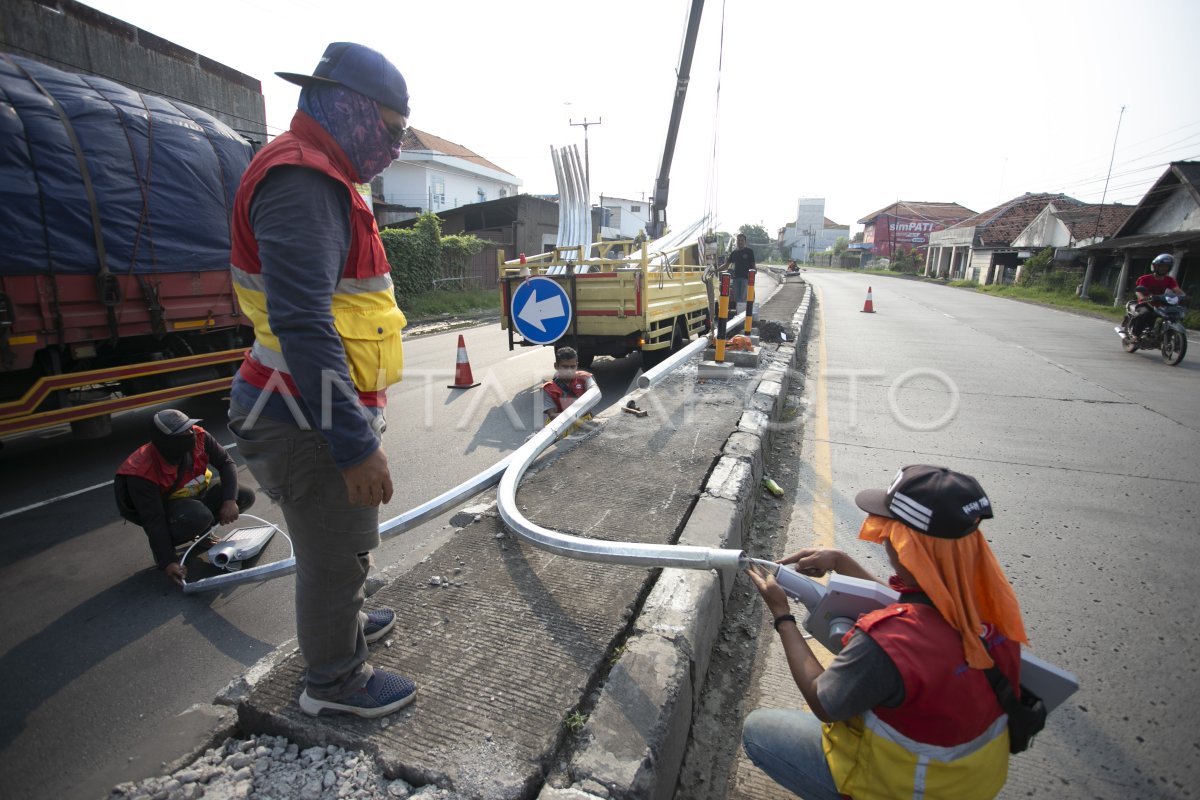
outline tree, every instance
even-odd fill
[[[756,262],[765,261],[769,255],[772,241],[765,228],[761,225],[743,224],[739,229],[739,234],[746,236],[748,246],[754,251]]]
[[[847,237],[839,237],[835,242],[833,246],[833,252],[834,256],[839,257],[848,250],[849,243]]]
[[[481,250],[485,242],[472,235],[464,234],[442,237],[441,232],[441,220],[434,213],[421,214],[413,227],[402,229],[385,229],[379,233],[390,265],[397,299],[401,299],[428,292],[436,288],[438,279],[448,277],[463,278],[469,258]]]

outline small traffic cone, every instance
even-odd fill
[[[464,337],[461,333],[458,338],[455,377],[455,383],[447,387],[454,389],[468,389],[481,385],[474,381],[466,350]]]
[[[861,313],[874,313],[872,294],[872,289],[869,285],[866,299]]]

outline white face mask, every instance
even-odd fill
[[[567,380],[573,379],[576,376],[577,368],[558,368],[556,371],[556,377],[560,379]]]

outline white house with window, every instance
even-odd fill
[[[520,179],[466,147],[414,128],[409,127],[403,137],[401,157],[372,182],[373,200],[377,217],[382,225],[408,219],[428,211],[436,213],[467,205],[516,195],[522,183]]]
[[[650,202],[646,200],[633,200],[601,194],[599,203],[606,211],[605,215],[606,219],[601,229],[601,238],[605,240],[634,240],[640,232],[644,233],[650,217]]]

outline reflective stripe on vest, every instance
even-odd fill
[[[331,297],[329,308],[335,330],[341,340],[351,380],[366,405],[380,405],[384,388],[401,380],[403,361],[401,331],[408,322],[397,305],[390,270],[371,210],[348,176],[348,163],[336,144],[320,126],[303,112],[296,112],[291,129],[260,151],[245,172],[235,200],[231,270],[234,286],[242,310],[254,326],[256,341],[241,372],[243,378],[259,389],[267,388],[265,377],[273,369],[291,380],[279,341],[269,326],[265,279],[261,272],[257,243],[248,217],[255,188],[275,166],[300,165],[325,174],[344,185],[350,197],[351,243],[347,261]]]
[[[918,759],[949,762],[971,755],[984,747],[1007,730],[1007,715],[1003,715],[995,720],[987,729],[973,740],[952,746],[940,746],[923,743],[907,737],[881,719],[873,711],[868,711],[863,716],[865,727],[881,737],[900,745],[907,751],[916,755]]]
[[[966,667],[960,636],[931,605],[898,603],[863,616],[856,625],[891,658],[905,685],[905,701],[896,708],[879,707],[856,718],[824,726],[823,747],[837,790],[858,800],[892,800],[896,798],[955,798],[959,800],[985,800],[996,796],[1007,780],[1008,754],[1007,722],[983,673]],[[995,642],[991,651],[1005,673],[1018,669],[1019,647],[1013,642]]]
[[[939,747],[917,742],[902,735],[869,712],[861,717],[824,725],[823,749],[837,790],[858,800],[992,800],[1002,789],[1007,779],[1008,751],[1007,716],[1002,715],[973,741],[952,747]]]

